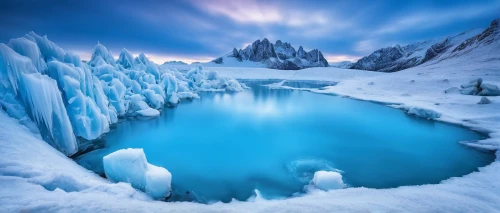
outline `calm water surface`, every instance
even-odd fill
[[[143,148],[150,163],[167,168],[173,175],[172,185],[175,193],[173,200],[193,199],[204,202],[221,200],[227,202],[233,198],[246,201],[257,189],[267,198],[287,197],[302,191],[317,170],[341,170],[345,184],[354,187],[386,188],[406,185],[433,184],[449,178],[468,174],[493,161],[495,155],[474,150],[459,144],[458,141],[482,139],[482,135],[460,127],[407,116],[402,111],[374,103],[353,100],[336,96],[330,96],[295,90],[269,89],[260,85],[272,82],[246,82],[252,89],[238,93],[202,93],[200,100],[186,101],[175,108],[163,110],[160,117],[149,120],[135,120],[122,122],[106,136],[108,148],[99,150],[83,155],[76,159],[81,165],[102,173],[102,156],[122,148]],[[313,86],[289,82],[289,86]],[[186,198],[185,191],[190,191],[190,198]]]

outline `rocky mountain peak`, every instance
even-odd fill
[[[453,50],[453,52],[456,52],[461,51],[465,49],[470,46],[476,45],[484,43],[488,44],[493,42],[494,40],[499,39],[500,35],[500,26],[499,28],[500,22],[500,18],[493,20],[490,24],[488,28],[487,28],[481,33],[473,37],[466,40]]]
[[[380,49],[375,51],[369,55],[362,58],[352,65],[351,69],[356,69],[386,72],[393,72],[413,67],[432,60],[443,60],[449,58],[455,57],[460,54],[465,54],[475,48],[491,45],[497,45],[500,38],[500,19],[496,19],[491,22],[489,26],[481,32],[475,30],[471,30],[452,36],[441,39],[434,39],[422,42],[417,42],[404,46],[397,45]],[[297,55],[299,56],[300,49]]]
[[[277,40],[273,45],[266,37],[262,40],[257,40],[243,49],[239,49],[234,48],[226,57],[232,57],[241,62],[246,60],[256,62],[260,62],[264,64],[269,68],[277,69],[292,70],[310,67],[324,67],[328,66],[328,63],[321,52],[317,49],[307,52],[306,52],[301,45],[298,52],[290,43]],[[213,63],[224,64],[224,57],[220,57],[212,61]]]

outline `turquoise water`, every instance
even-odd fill
[[[470,173],[493,161],[495,155],[474,150],[457,143],[461,141],[482,139],[482,135],[460,127],[411,117],[400,110],[372,103],[296,90],[273,90],[258,85],[269,82],[247,82],[252,89],[238,93],[203,93],[200,100],[185,101],[177,107],[163,110],[160,117],[148,120],[133,120],[122,122],[106,136],[108,148],[98,150],[81,156],[76,159],[80,164],[99,172],[102,156],[122,148],[143,148],[150,163],[167,168],[173,175],[172,185],[175,195],[171,200],[196,200],[200,202],[219,201],[229,202],[232,198],[247,200],[257,188],[266,198],[288,197],[301,192],[311,179],[314,172],[320,170],[341,170],[345,183],[352,187],[386,188],[399,186],[438,183],[442,180]],[[189,198],[184,194],[190,190]]]

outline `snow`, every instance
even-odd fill
[[[312,180],[311,183],[313,186],[319,189],[326,191],[334,189],[340,189],[344,187],[344,183],[342,179],[342,175],[340,173],[333,171],[318,171],[316,172],[315,172]]]
[[[129,148],[116,151],[103,157],[103,161],[104,171],[107,178],[115,182],[126,182],[131,184],[131,186],[145,192],[155,199],[163,199],[169,197],[171,194],[171,182],[172,176],[169,171],[164,168],[155,166],[148,163],[145,155],[143,149],[131,149]]]
[[[146,194],[124,183],[112,183],[79,166],[65,155],[71,154],[71,145],[74,138],[73,133],[60,145],[68,148],[61,153],[43,141],[41,136],[26,125],[23,116],[27,115],[40,127],[56,130],[54,134],[66,135],[70,122],[56,81],[38,72],[31,58],[22,56],[6,45],[0,44],[0,104],[9,114],[0,109],[0,193],[0,204],[5,212],[127,212],[134,211],[157,212],[345,212],[498,212],[500,208],[500,183],[498,179],[500,172],[500,158],[476,172],[460,177],[451,178],[438,184],[400,187],[391,189],[348,188],[326,191],[316,190],[302,196],[273,200],[257,199],[247,202],[216,203],[208,205],[184,202],[167,203],[153,200]],[[489,96],[490,104],[478,104],[478,96],[460,94],[456,92],[448,93],[443,91],[481,77],[489,85],[500,85],[500,64],[495,56],[500,55],[499,42],[477,48],[461,55],[424,64],[395,73],[383,73],[333,68],[313,68],[296,71],[273,70],[261,68],[227,67],[207,67],[211,71],[217,71],[218,75],[241,79],[320,80],[339,83],[326,89],[310,91],[376,102],[400,109],[420,109],[431,110],[442,115],[435,120],[457,124],[486,133],[490,136],[483,140],[465,143],[471,147],[495,151],[499,157],[500,139],[500,96]],[[158,92],[150,87],[154,81],[162,82],[163,73],[171,73],[177,80],[179,97],[181,88],[192,94],[200,89],[202,82],[211,87],[220,85],[221,80],[214,82],[207,79],[204,69],[194,67],[190,75],[186,75],[186,81],[179,78],[174,70],[159,67],[160,79],[155,79],[154,75],[145,71],[147,67],[126,69],[119,63],[116,68],[110,65],[108,73],[100,75],[98,67],[106,65],[105,59],[99,59],[99,66],[90,68],[92,73],[92,89],[79,90],[93,91],[97,106],[105,116],[116,122],[118,111],[107,96],[112,89],[118,94],[124,91],[123,101],[130,102],[131,96],[138,94],[143,102],[146,98],[141,91],[146,88]],[[66,53],[45,38],[27,35],[28,39],[37,43],[45,62],[55,59],[62,62]],[[133,81],[139,84],[141,93],[133,93]],[[111,84],[115,78],[123,85]],[[99,86],[103,92],[99,95]],[[154,171],[152,177],[158,177]],[[24,109],[31,107],[33,111]]]

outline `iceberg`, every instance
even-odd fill
[[[168,170],[162,167],[155,166],[148,163],[145,155],[143,149],[131,149],[130,148],[116,151],[103,157],[103,161],[104,171],[107,178],[115,182],[125,182],[130,183],[132,187],[145,192],[153,198],[156,199],[168,199],[171,195],[172,192],[171,185],[172,176]]]

